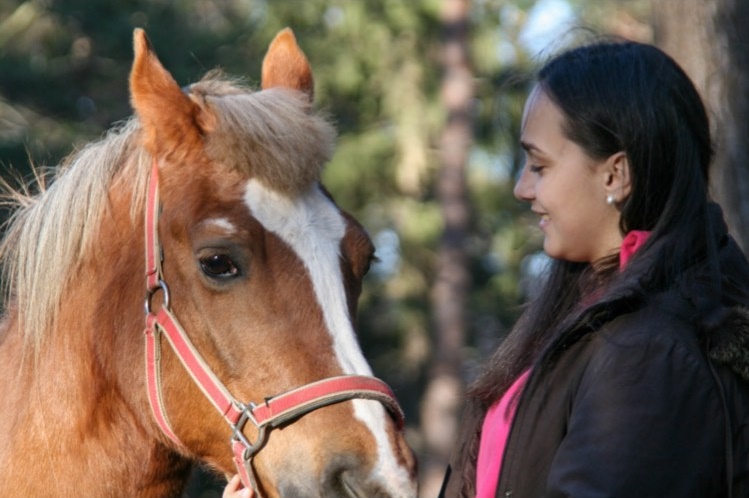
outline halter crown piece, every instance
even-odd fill
[[[173,430],[167,416],[160,378],[161,334],[165,335],[173,351],[193,380],[230,426],[231,432],[230,445],[236,467],[245,487],[252,487],[260,498],[260,492],[251,459],[260,451],[267,441],[269,431],[282,425],[293,422],[305,414],[325,406],[353,399],[366,399],[380,401],[393,417],[400,431],[404,425],[404,415],[391,389],[381,380],[369,376],[349,375],[326,378],[265,399],[259,403],[242,403],[236,400],[209,367],[195,347],[172,312],[168,286],[164,279],[161,266],[163,258],[158,232],[158,220],[160,208],[158,192],[158,163],[154,159],[147,195],[145,219],[146,283],[145,313],[146,371],[148,398],[154,417],[164,434],[178,446],[185,448]],[[257,440],[251,443],[244,434],[242,429],[250,421],[257,431]],[[163,293],[161,306],[157,312],[152,309],[152,299],[159,290]]]

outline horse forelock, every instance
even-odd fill
[[[257,179],[275,191],[294,197],[305,191],[314,183],[319,181],[324,165],[331,157],[336,134],[332,125],[323,117],[313,112],[307,96],[301,92],[280,88],[275,88],[257,92],[239,91],[235,87],[209,80],[192,85],[189,91],[199,95],[216,119],[216,128],[206,135],[206,152],[211,159]]]
[[[38,350],[42,339],[53,326],[59,313],[63,294],[72,274],[90,252],[96,240],[101,221],[109,206],[108,194],[113,182],[118,178],[127,176],[128,180],[122,183],[129,185],[135,194],[131,214],[135,217],[143,206],[150,161],[148,154],[137,146],[134,138],[139,127],[137,119],[132,119],[111,130],[102,140],[90,144],[67,157],[57,169],[48,188],[43,181],[37,187],[38,193],[32,196],[30,186],[15,188],[6,185],[4,197],[14,210],[8,222],[6,232],[0,244],[0,262],[2,269],[5,303],[16,311],[18,325],[23,332],[26,345]]]

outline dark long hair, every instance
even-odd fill
[[[604,159],[618,152],[625,152],[630,167],[631,193],[621,206],[621,233],[633,230],[647,230],[653,233],[624,271],[620,272],[610,264],[601,271],[594,265],[554,260],[537,297],[529,303],[510,334],[488,362],[483,372],[469,389],[469,394],[489,404],[500,396],[518,375],[533,365],[540,353],[560,333],[585,315],[586,309],[636,287],[639,293],[650,293],[668,288],[687,267],[706,257],[717,262],[715,244],[707,234],[711,232],[708,211],[708,181],[712,150],[708,116],[698,93],[682,69],[667,55],[653,46],[627,41],[604,41],[563,52],[544,65],[538,74],[538,85],[564,114],[563,133],[594,159]],[[592,282],[597,284],[596,299],[583,298]]]

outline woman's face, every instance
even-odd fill
[[[550,257],[576,262],[593,262],[603,257],[618,252],[623,238],[619,228],[620,214],[615,204],[607,204],[607,196],[612,195],[616,201],[622,201],[626,193],[621,187],[616,168],[627,164],[622,153],[600,161],[596,160],[587,155],[581,147],[566,137],[563,131],[564,115],[540,88],[536,87],[528,99],[524,112],[521,133],[521,143],[526,155],[524,167],[513,191],[517,198],[530,203],[532,211],[540,216],[539,225],[544,234],[544,250]]]

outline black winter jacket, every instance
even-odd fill
[[[721,218],[716,235],[720,248],[724,317],[707,333],[697,324],[695,303],[704,297],[704,269],[698,265],[684,274],[679,283],[666,292],[652,296],[609,321],[591,332],[568,330],[546,350],[534,367],[519,402],[506,449],[496,497],[531,498],[717,497],[749,498],[749,264],[727,232]],[[440,498],[475,498],[475,469],[481,425],[487,408],[474,401],[468,403],[459,440],[445,478]],[[634,294],[609,305],[618,309],[628,309],[627,299],[639,299]]]

